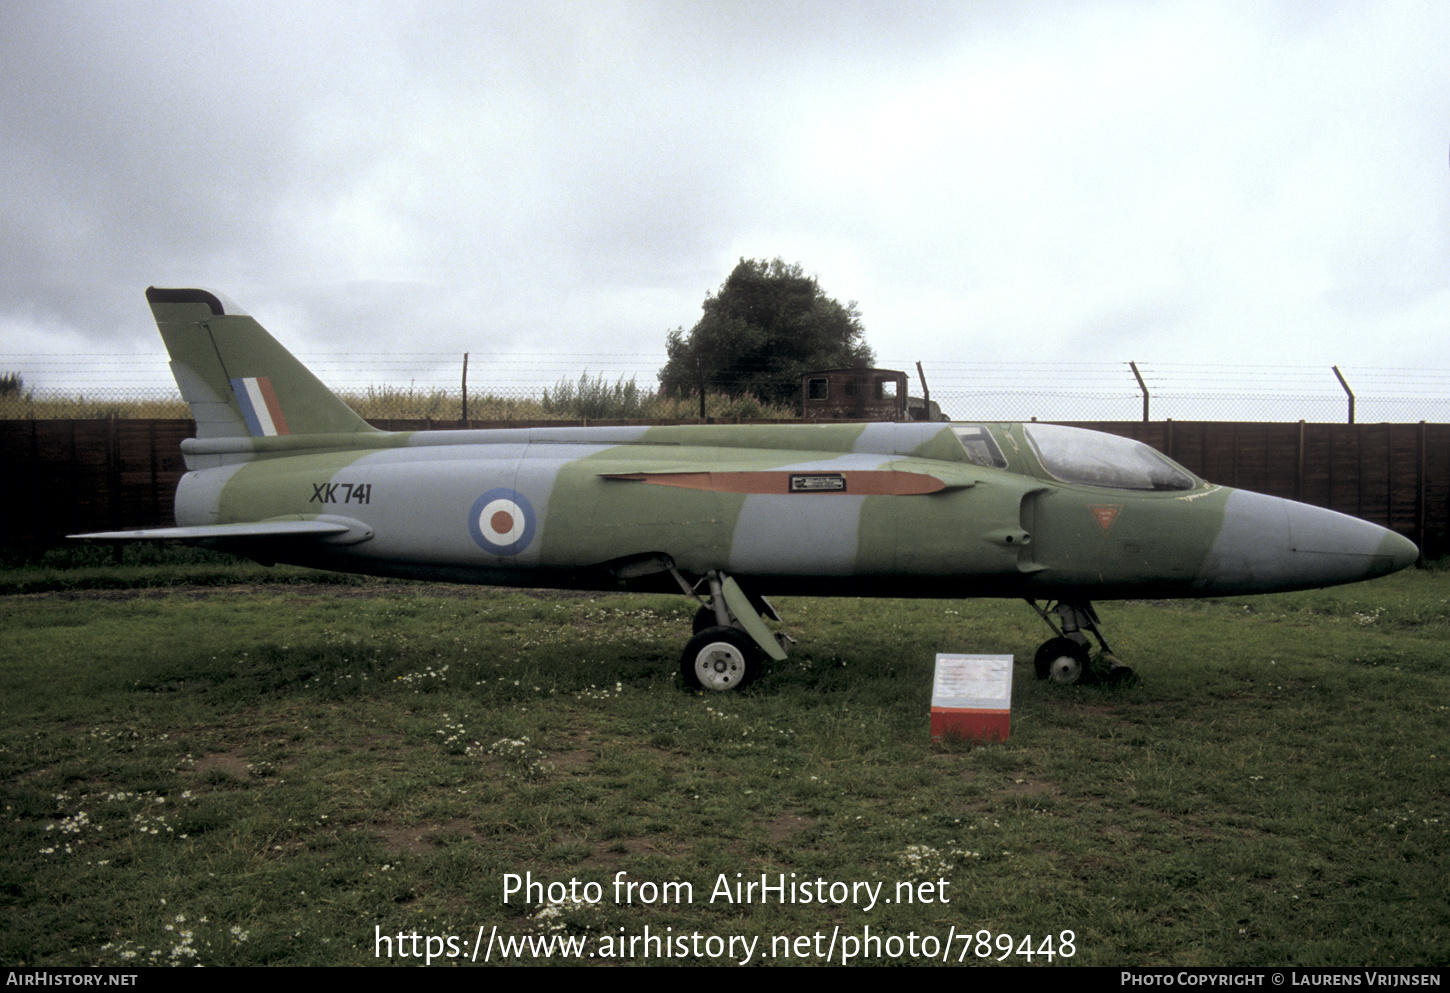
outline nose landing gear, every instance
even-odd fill
[[[1036,600],[1028,599],[1029,603],[1054,632],[1055,636],[1038,647],[1034,661],[1037,678],[1065,685],[1085,683],[1097,677],[1106,682],[1116,682],[1132,678],[1132,669],[1120,663],[1101,632],[1096,614],[1089,601],[1058,601],[1044,608]],[[1089,641],[1084,629],[1091,632],[1101,647],[1099,658],[1107,663],[1107,672],[1100,676],[1094,673],[1091,663]]]

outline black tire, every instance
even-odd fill
[[[694,616],[692,623],[692,633],[696,635],[719,624],[712,606],[701,606]]]
[[[1053,638],[1042,644],[1035,654],[1036,677],[1064,685],[1086,682],[1090,674],[1088,648],[1068,638]]]
[[[705,689],[717,692],[729,692],[743,688],[759,676],[761,666],[759,649],[748,635],[738,629],[718,626],[707,628],[694,636],[687,645],[681,659],[681,672],[685,686],[690,689]]]

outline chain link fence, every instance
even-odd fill
[[[1450,371],[1304,366],[1197,365],[1136,362],[1060,364],[946,363],[924,366],[932,399],[953,420],[1149,420],[1362,423],[1450,422]]]
[[[1200,366],[1122,362],[1057,364],[923,362],[923,373],[931,398],[947,419],[966,421],[1299,421],[1333,423],[1450,423],[1450,371],[1318,367]],[[462,396],[462,363],[446,369],[440,357],[406,366],[394,357],[360,357],[346,369],[336,357],[315,362],[317,373],[363,416],[371,419],[528,420],[599,418],[679,419],[699,416],[698,397],[672,399],[656,396],[654,375],[628,371],[648,366],[639,356],[591,355],[596,371],[577,376],[561,373],[568,359],[496,366],[476,361],[471,371],[466,409]],[[0,419],[103,418],[185,418],[191,415],[174,387],[137,382],[139,360],[117,357],[119,374],[107,375],[103,368],[59,361],[33,366],[37,382],[73,381],[74,388],[29,385],[30,375],[0,374]],[[770,406],[753,399],[708,395],[706,416],[728,418],[788,418],[800,415],[798,405]],[[912,396],[924,392],[914,363],[898,360],[880,366],[909,370]],[[394,376],[406,386],[385,383]]]
[[[1149,415],[1145,419],[1142,394],[1125,392],[1076,392],[947,390],[932,389],[931,397],[948,419],[970,421],[1132,421],[1145,420],[1370,423],[1450,422],[1450,397],[1357,396],[1352,420],[1345,395],[1240,393],[1149,394]]]

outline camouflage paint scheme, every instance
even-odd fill
[[[1074,618],[1096,632],[1089,599],[1214,596],[1317,587],[1382,576],[1416,561],[1414,543],[1373,524],[1307,505],[1209,484],[1139,443],[1098,433],[1044,425],[907,423],[536,428],[388,433],[369,427],[252,319],[208,290],[147,290],[179,386],[198,423],[197,437],[182,444],[188,470],[175,495],[178,528],[82,536],[109,540],[183,538],[258,558],[377,575],[485,584],[601,590],[711,586],[717,650],[727,629],[751,632],[726,654],[753,676],[752,647],[778,659],[785,654],[755,614],[760,594],[959,597],[986,596],[1057,600],[1088,610]],[[1038,673],[1071,682],[1041,659],[1049,645],[1086,641],[1067,613],[1065,629],[1039,653]]]

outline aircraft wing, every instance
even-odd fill
[[[270,539],[340,535],[353,529],[341,520],[309,520],[285,520],[103,532],[72,534],[67,538],[118,541],[194,540],[207,539]]]

